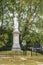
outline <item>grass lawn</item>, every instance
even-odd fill
[[[27,55],[23,55],[23,52],[22,51],[16,52],[18,51],[1,51],[0,54],[0,65],[43,65],[43,55],[42,55],[38,53],[37,57],[33,51],[33,56],[29,55],[32,53],[29,51],[27,51]]]

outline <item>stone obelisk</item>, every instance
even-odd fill
[[[13,37],[13,43],[12,50],[17,50],[15,51],[20,50],[22,49],[20,49],[19,38],[19,24],[17,16],[18,18],[18,14],[16,12],[14,19],[14,26]]]

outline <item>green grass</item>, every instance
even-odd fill
[[[37,57],[33,51],[33,56],[29,55],[32,53],[29,51],[27,51],[27,55],[23,55],[23,51],[1,51],[0,54],[0,65],[37,65],[41,64],[39,65],[43,64],[43,55],[42,55],[38,53],[38,55]]]

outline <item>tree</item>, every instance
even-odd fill
[[[8,8],[9,7],[11,7],[7,5],[10,4],[10,1],[6,0],[8,1],[4,0],[1,0],[0,3],[1,1],[0,6],[0,23],[1,21],[0,30],[0,44],[1,46],[0,47],[5,46],[6,46],[7,43],[12,43],[11,42],[12,37],[13,25],[13,16],[11,16],[10,11]],[[9,35],[10,32],[11,36]],[[11,37],[11,39],[9,39],[10,37]],[[9,42],[9,41],[10,41],[10,42]]]
[[[43,29],[42,31],[43,25],[42,21],[43,23],[43,17],[42,19],[43,15],[43,11],[42,13],[43,9],[42,7],[43,3],[42,4],[43,1],[41,0],[34,0],[36,1],[32,0],[27,1],[29,0],[23,1],[25,0],[21,1],[22,3],[21,2],[21,7],[20,11],[21,9],[20,16],[20,29],[22,40],[25,39],[26,41],[30,41],[29,40],[33,43],[37,43],[35,42],[40,40],[40,44],[41,42],[41,36],[43,35]],[[41,34],[42,32],[42,35]],[[43,38],[42,37],[42,39],[43,39]]]

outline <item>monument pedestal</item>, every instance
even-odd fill
[[[19,32],[18,31],[14,31],[13,34],[13,45],[12,50],[18,51],[16,50],[22,50],[20,49],[19,38]]]

